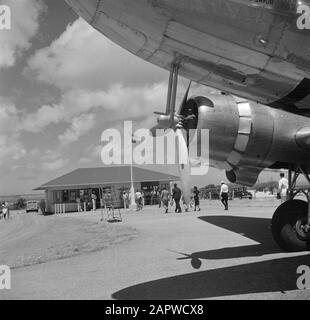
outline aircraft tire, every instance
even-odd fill
[[[284,203],[278,207],[273,216],[271,224],[271,229],[273,237],[276,243],[284,250],[288,252],[297,252],[310,250],[310,239],[304,238],[302,236],[297,230],[300,221],[306,221],[307,218],[308,204],[307,202],[300,200],[291,200]]]

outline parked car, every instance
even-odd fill
[[[251,193],[247,191],[240,191],[242,192],[238,192],[237,197],[239,197],[241,199],[250,199],[250,201],[253,197],[252,193]]]
[[[33,211],[39,212],[39,205],[38,201],[27,201],[26,204],[26,211],[27,213]]]

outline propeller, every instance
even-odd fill
[[[184,204],[185,203],[187,206],[190,202],[191,188],[191,169],[189,157],[189,153],[187,145],[187,140],[186,136],[187,134],[184,129],[179,129],[179,127],[176,131],[176,134],[178,138],[179,158],[178,168],[182,187]]]
[[[187,101],[192,82],[190,81],[184,96],[181,103],[179,107],[178,113],[175,112],[175,105],[167,103],[167,108],[166,113],[158,112],[154,112],[154,114],[158,115],[157,121],[157,125],[150,130],[153,137],[157,137],[157,130],[164,130],[171,129],[175,130],[178,138],[179,158],[178,165],[180,177],[183,193],[183,199],[185,204],[187,205],[190,203],[191,185],[191,170],[189,158],[189,154],[187,142],[187,134],[183,127],[182,114],[186,106]],[[169,96],[167,101],[170,101]]]
[[[171,129],[175,130],[178,123],[183,110],[185,108],[192,82],[190,80],[190,82],[184,96],[180,105],[178,113],[175,112],[175,106],[169,106],[166,111],[166,113],[160,112],[154,112],[154,114],[158,116],[157,121],[157,125],[155,126],[150,130],[153,137],[156,137],[156,131],[159,130],[164,130]]]
[[[187,136],[186,132],[183,128],[182,123],[179,128],[178,125],[176,129],[176,134],[178,138],[179,157],[180,157],[178,166],[183,193],[183,198],[185,205],[189,205],[190,201],[191,191],[191,169],[189,155]],[[178,111],[178,115],[181,116],[186,106],[187,100],[188,102],[188,97],[192,82],[190,81]],[[180,123],[182,120],[182,118],[179,118]]]
[[[183,110],[186,106],[187,100],[188,102],[188,97],[192,82],[193,81],[190,81],[184,96],[180,106],[179,109],[178,115],[179,114],[181,114]]]

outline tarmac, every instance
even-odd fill
[[[231,201],[229,211],[224,211],[220,201],[202,201],[202,211],[177,214],[170,207],[170,214],[165,215],[159,207],[147,207],[140,213],[129,211],[123,212],[123,222],[119,224],[136,231],[137,235],[129,240],[101,250],[21,268],[12,269],[12,290],[0,291],[0,300],[7,299],[136,299],[148,300],[183,299],[262,299],[310,299],[310,290],[297,290],[297,268],[302,265],[310,265],[310,252],[292,253],[284,253],[273,241],[270,230],[270,219],[279,203],[276,199],[238,200]],[[69,214],[65,216],[96,222],[100,221],[100,211],[93,213]]]

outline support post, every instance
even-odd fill
[[[133,161],[132,159],[130,168],[131,180],[131,186],[130,193],[131,197],[130,202],[130,209],[134,209],[136,205],[135,200],[135,191],[134,187],[133,172]]]
[[[289,186],[288,193],[288,200],[292,200],[293,195],[292,184],[292,175],[293,171],[292,169],[292,165],[289,165],[288,174],[288,182]]]
[[[171,97],[170,114],[170,123],[171,127],[173,126],[175,117],[175,111],[176,99],[178,80],[178,76],[179,72],[180,62],[173,64],[173,81]]]
[[[174,66],[172,66],[170,73],[168,87],[167,98],[166,111],[166,115],[168,115],[170,114],[171,106],[171,96],[173,83],[174,77]]]

